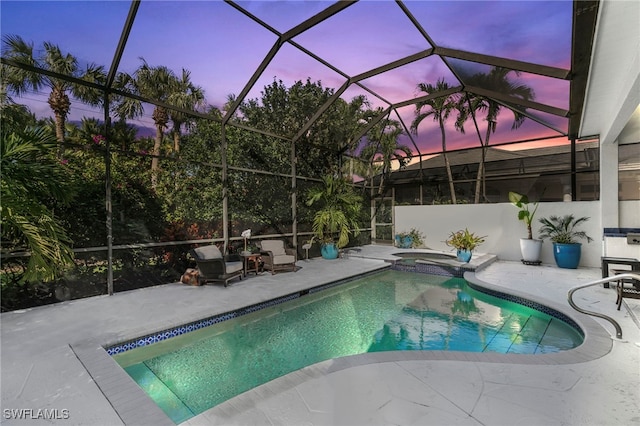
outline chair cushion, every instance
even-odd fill
[[[295,262],[295,256],[286,254],[282,255],[274,256],[273,260],[273,264],[275,265],[290,264]]]
[[[200,258],[204,260],[211,259],[222,259],[222,254],[217,246],[213,245],[203,246],[204,247],[195,248],[194,251]]]
[[[226,269],[226,273],[229,274],[243,270],[243,262],[225,262]]]
[[[266,240],[261,242],[261,246],[262,250],[266,251],[270,251],[273,253],[274,257],[280,255],[287,255],[285,250],[283,241],[277,240]]]

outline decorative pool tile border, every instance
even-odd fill
[[[603,233],[605,237],[621,237],[626,238],[628,233],[640,233],[640,228],[603,228]]]
[[[362,277],[378,273],[382,270],[377,270],[351,277],[331,283],[325,284],[260,303],[245,307],[229,312],[213,316],[168,329],[157,332],[106,347],[105,349],[109,355],[116,355],[134,349],[146,346],[174,337],[194,331],[222,322],[287,302],[308,294],[312,294],[321,291],[349,282]]]
[[[583,338],[585,337],[584,331],[582,329],[572,318],[558,311],[543,304],[521,297],[505,293],[477,285],[467,279],[467,284],[472,288],[478,291],[507,301],[516,303],[536,310],[542,312],[566,323],[580,333]]]
[[[300,293],[303,294],[312,294],[332,288],[361,278],[367,277],[371,275],[375,275],[385,270],[390,269],[394,269],[390,267],[385,267],[385,268],[372,271],[362,274],[346,278],[341,280],[311,288]]]
[[[231,319],[235,318],[263,309],[283,303],[300,297],[303,293],[299,292],[261,303],[238,309],[234,311],[217,315],[154,333],[113,345],[104,348],[110,356],[141,347],[147,346],[164,340],[191,332]]]

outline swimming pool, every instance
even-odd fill
[[[157,343],[113,356],[116,360],[177,424],[251,388],[298,369],[328,359],[369,352],[405,350],[446,350],[532,354],[554,352],[573,348],[581,344],[583,337],[579,331],[551,315],[520,305],[490,296],[472,289],[461,279],[388,270],[323,291]]]

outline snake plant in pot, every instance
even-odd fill
[[[541,238],[549,238],[553,243],[553,248],[554,258],[557,266],[561,268],[576,269],[579,264],[581,256],[581,243],[577,242],[578,239],[586,239],[588,243],[593,240],[583,231],[579,231],[575,228],[589,219],[588,217],[575,218],[572,214],[562,216],[551,216],[548,218],[541,218],[539,222],[543,225],[540,230]]]
[[[307,194],[307,206],[317,205],[319,208],[314,215],[312,228],[314,233],[313,239],[320,240],[322,257],[326,259],[334,259],[338,257],[339,249],[348,244],[350,235],[358,235],[360,231],[358,222],[362,206],[362,198],[357,194],[348,180],[342,177],[328,176],[323,177],[323,186],[310,188]]]

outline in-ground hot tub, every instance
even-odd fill
[[[393,263],[392,269],[410,272],[415,272],[456,277],[462,277],[466,271],[472,271],[476,270],[476,265],[465,263],[458,261],[456,255],[452,253],[437,251],[414,251],[410,252],[404,251],[399,251],[391,254],[398,258]]]
[[[451,254],[443,252],[399,252],[392,254],[400,258],[397,262],[406,264],[425,263],[448,263],[452,261],[458,263],[457,259],[455,254],[451,253]]]

